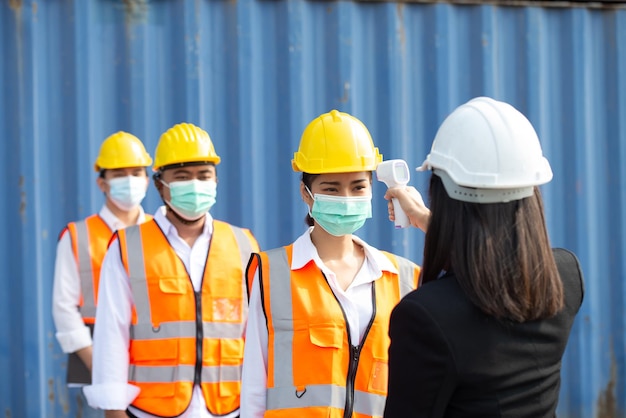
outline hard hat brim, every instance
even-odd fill
[[[170,169],[193,166],[204,165],[211,165],[216,166],[220,160],[214,161],[203,159],[205,160],[191,161],[177,162],[161,166],[162,167],[153,167],[154,172],[164,171]]]

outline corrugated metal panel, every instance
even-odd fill
[[[0,371],[0,404],[5,417],[74,417],[80,413],[64,387],[64,358],[56,342],[50,312],[50,300],[56,236],[65,223],[97,211],[102,202],[91,168],[102,138],[117,130],[128,130],[141,137],[152,152],[163,129],[184,120],[207,128],[224,163],[219,166],[220,188],[214,216],[253,229],[264,249],[288,243],[301,233],[306,210],[298,195],[298,176],[291,172],[290,161],[306,122],[333,107],[353,113],[366,123],[385,158],[405,158],[412,167],[421,164],[440,122],[453,108],[476,95],[488,95],[510,102],[524,112],[536,126],[556,177],[544,190],[552,243],[574,250],[580,258],[587,280],[587,294],[564,361],[559,417],[614,417],[626,414],[625,322],[626,226],[626,9],[509,7],[469,5],[286,1],[126,0],[11,0],[0,3],[0,77],[3,94],[0,103],[0,167],[4,180],[0,182],[0,217],[5,232],[0,240]],[[394,231],[386,216],[382,185],[376,182],[374,216],[360,234],[371,243],[420,261],[423,237],[419,231]],[[412,183],[425,192],[427,175],[414,173]],[[159,201],[152,188],[144,206],[153,212]]]

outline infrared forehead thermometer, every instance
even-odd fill
[[[410,176],[409,168],[404,160],[398,159],[382,161],[377,167],[376,174],[378,180],[385,183],[388,188],[404,186],[409,182]],[[395,228],[401,228],[408,227],[410,224],[408,217],[402,209],[397,199],[393,197],[392,202],[394,208],[395,222]]]

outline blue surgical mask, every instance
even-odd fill
[[[217,186],[215,180],[202,180],[192,179],[194,180],[178,181],[172,182],[168,184],[162,181],[163,184],[170,189],[170,194],[171,200],[167,202],[171,209],[184,219],[191,221],[197,220],[205,214],[216,203]]]
[[[367,219],[372,217],[371,196],[337,196],[318,194],[312,195],[307,187],[307,190],[314,200],[310,215],[316,222],[319,225],[330,234],[336,236],[340,236],[352,234],[357,230],[362,227]]]
[[[124,176],[126,177],[113,178],[108,180],[109,190],[108,196],[113,203],[120,209],[125,211],[129,211],[139,206],[146,194],[146,190],[148,185],[146,177],[130,176]]]

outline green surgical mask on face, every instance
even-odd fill
[[[216,201],[216,182],[213,180],[203,180],[192,179],[194,180],[179,181],[171,182],[168,184],[161,180],[164,185],[170,189],[170,201],[166,202],[170,207],[175,212],[184,219],[191,221],[197,220],[210,210]]]
[[[362,227],[367,219],[372,217],[371,195],[365,196],[337,196],[318,194],[313,195],[307,187],[306,189],[313,199],[314,202],[309,215],[325,230],[330,234],[336,236],[340,236],[352,234],[357,230]]]

